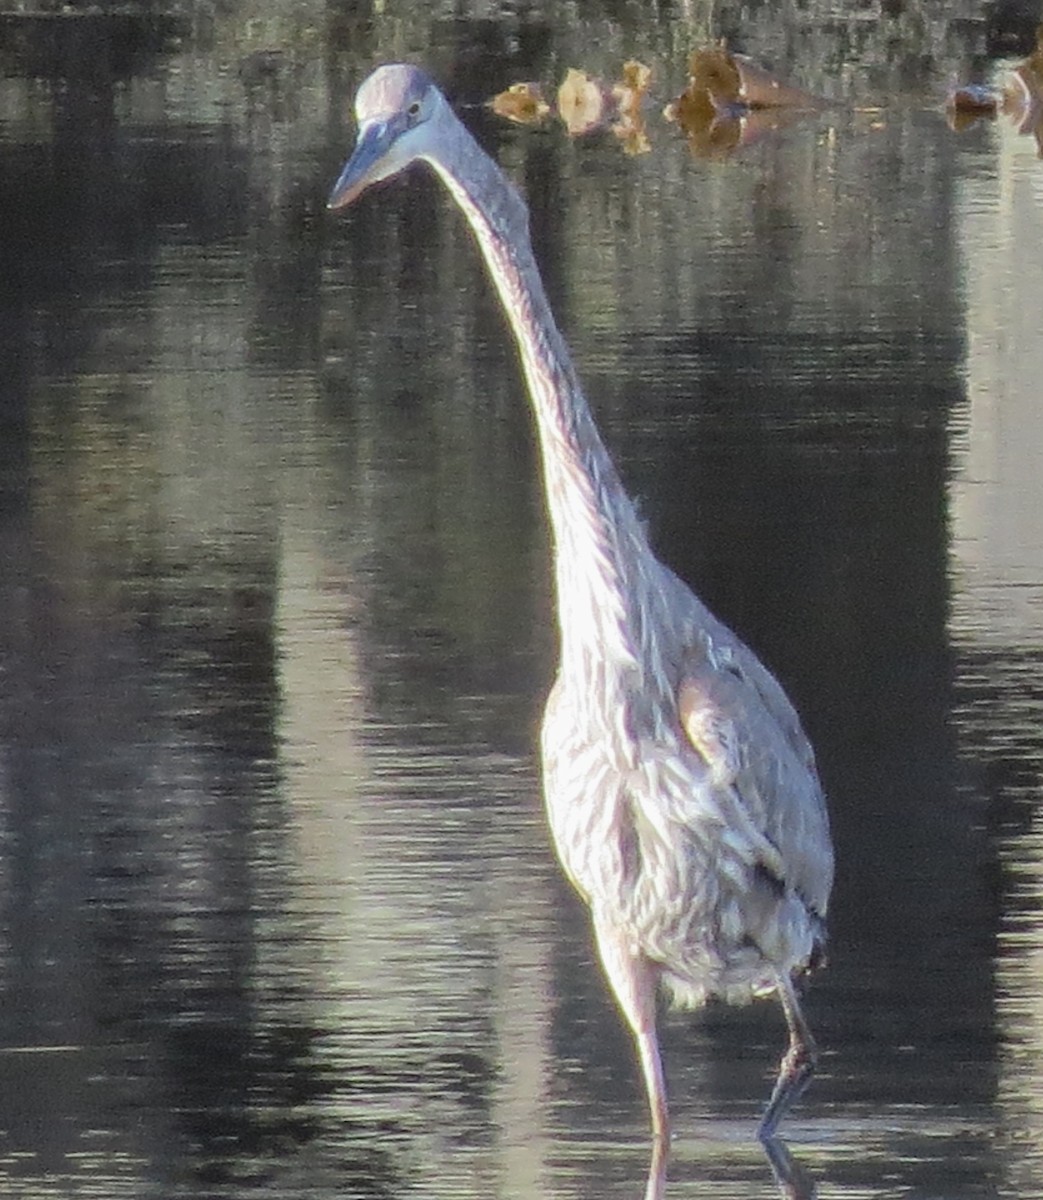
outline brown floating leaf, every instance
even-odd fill
[[[616,103],[618,117],[611,130],[621,140],[625,154],[633,156],[649,152],[650,146],[645,129],[642,104],[651,79],[651,69],[635,60],[630,60],[623,65],[623,81],[612,88],[612,96]]]
[[[571,135],[578,136],[591,131],[604,122],[606,114],[606,101],[604,92],[599,82],[580,70],[570,68],[558,91],[557,102],[559,115]]]
[[[946,107],[946,120],[949,127],[954,133],[961,133],[977,124],[981,117],[979,113],[972,113],[952,107]]]
[[[624,153],[634,157],[651,152],[651,146],[642,120],[634,123],[622,122],[615,124],[612,128],[612,132],[620,139]]]
[[[825,99],[798,87],[779,81],[763,68],[744,56],[735,54],[733,57],[740,80],[740,97],[750,108],[792,108],[808,110],[821,108],[827,103]]]
[[[992,117],[1001,112],[1017,125],[1019,134],[1035,136],[1040,157],[1043,157],[1043,23],[1036,30],[1036,48],[1026,59],[1013,68],[1001,91],[986,85],[963,85],[953,88],[947,99],[946,108],[948,123],[953,130],[958,132],[974,124],[984,116]]]
[[[682,113],[678,111],[677,120],[686,137],[691,154],[697,158],[724,158],[736,151],[742,143],[743,120],[733,117],[718,118],[716,114],[707,117],[704,112],[693,110]]]
[[[666,106],[663,113],[665,119],[679,124],[685,129],[703,124],[709,124],[718,117],[718,111],[707,92],[690,89],[682,93],[680,97]]]
[[[689,60],[689,85],[686,91],[692,95],[702,94],[713,103],[723,105],[741,103],[741,79],[735,59],[722,45],[694,51]]]
[[[629,60],[624,64],[622,82],[614,85],[612,91],[620,116],[626,119],[638,115],[651,79],[651,69],[636,60]]]
[[[786,108],[809,110],[820,108],[826,103],[824,99],[804,90],[781,82],[761,67],[744,56],[733,54],[721,45],[697,50],[689,57],[689,86],[676,103],[676,117],[680,122],[701,120],[709,111],[724,112],[737,109],[763,109]]]
[[[802,109],[765,109],[747,111],[741,115],[715,115],[711,121],[696,121],[682,127],[687,137],[689,149],[696,158],[723,158],[777,133],[781,130],[800,121],[807,113]]]
[[[808,115],[808,110],[788,108],[745,109],[740,107],[730,110],[708,110],[697,103],[689,102],[683,97],[667,107],[663,115],[669,120],[676,121],[685,135],[692,155],[699,158],[723,158],[797,123]]]
[[[974,126],[981,120],[995,118],[1005,97],[998,90],[986,84],[953,84],[947,95],[945,108],[947,125],[955,132],[959,133]]]
[[[693,153],[700,157],[728,151],[738,143],[741,132],[737,128],[723,128],[718,117],[730,107],[729,97],[736,101],[738,96],[738,75],[730,56],[721,46],[694,51],[689,60],[689,79],[687,88],[678,98],[664,109],[664,117],[679,124],[689,140]]]
[[[651,78],[651,68],[637,60],[627,60],[623,66],[623,86],[635,92],[643,93],[647,91]]]
[[[986,85],[966,84],[952,88],[947,98],[946,107],[952,117],[959,116],[968,117],[972,120],[982,116],[993,116],[997,113],[1001,97],[994,89]]]
[[[545,119],[550,112],[550,107],[543,98],[542,91],[538,83],[528,82],[518,82],[490,99],[489,105],[496,114],[514,122],[522,124],[535,124]]]

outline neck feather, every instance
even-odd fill
[[[555,570],[563,655],[589,652],[592,647],[624,667],[634,665],[641,634],[631,608],[642,589],[640,575],[653,561],[644,532],[598,431],[563,338],[554,320],[531,247],[526,206],[511,183],[461,126],[451,154],[432,162],[470,223],[515,338],[536,419],[555,554]]]

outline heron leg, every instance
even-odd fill
[[[646,1185],[644,1200],[665,1200],[667,1183],[666,1172],[669,1153],[669,1146],[667,1140],[657,1138],[653,1142]]]
[[[655,1161],[664,1163],[669,1140],[669,1115],[665,1082],[657,1038],[655,1001],[657,981],[655,969],[644,956],[632,948],[627,939],[617,931],[595,919],[595,934],[603,967],[635,1039],[649,1104],[655,1150]]]
[[[775,1136],[763,1140],[763,1147],[781,1197],[785,1200],[815,1200],[817,1193],[815,1180],[802,1164],[796,1160],[782,1141]]]
[[[773,1139],[782,1116],[804,1091],[815,1069],[818,1055],[816,1044],[804,1017],[790,976],[780,972],[777,978],[777,989],[789,1029],[789,1046],[782,1059],[773,1092],[758,1129],[758,1135],[764,1143]]]

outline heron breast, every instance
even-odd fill
[[[544,746],[544,785],[549,821],[556,848],[566,871],[590,903],[615,914],[616,923],[632,925],[636,929],[690,921],[697,891],[710,876],[705,866],[710,844],[701,849],[700,821],[690,821],[699,804],[697,783],[682,764],[655,747],[637,747],[633,764],[620,767],[618,756],[607,753],[603,743],[571,740]],[[708,814],[707,833],[714,820]]]

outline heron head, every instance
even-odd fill
[[[395,175],[418,158],[425,157],[430,146],[437,117],[448,107],[438,88],[422,70],[411,65],[393,64],[379,67],[363,82],[356,96],[355,112],[359,128],[355,147],[332,190],[327,203],[329,210],[347,206],[370,185]]]

